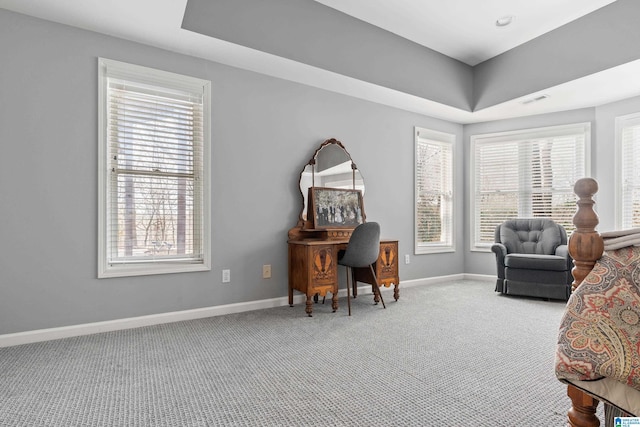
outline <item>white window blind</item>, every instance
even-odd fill
[[[518,218],[544,217],[550,218],[564,226],[569,234],[573,228],[572,219],[576,209],[576,197],[573,191],[574,182],[587,174],[587,149],[590,136],[590,123],[579,124],[486,135],[472,136],[472,166],[473,194],[471,202],[473,215],[473,226],[472,249],[488,249],[494,240],[495,227],[507,219]]]
[[[640,113],[621,117],[616,119],[616,136],[618,148],[618,164],[621,166],[617,169],[618,191],[618,212],[616,212],[616,228],[626,229],[640,227],[640,168],[637,166],[640,165]]]
[[[453,144],[455,140],[455,135],[443,133],[416,127],[415,132],[415,232],[415,254],[450,251],[454,249],[453,240]]]
[[[200,270],[209,268],[208,252],[208,124],[209,82],[108,60],[101,59],[101,145],[103,178],[101,182],[101,266],[100,277]]]

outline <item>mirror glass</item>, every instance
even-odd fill
[[[303,221],[307,220],[308,191],[310,187],[322,187],[360,190],[364,196],[365,189],[363,177],[353,162],[351,157],[342,144],[333,138],[323,143],[303,170],[300,176],[300,189],[303,199],[303,209],[300,217]]]

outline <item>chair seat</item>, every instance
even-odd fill
[[[517,269],[540,270],[563,271],[567,271],[568,267],[566,258],[560,256],[552,255],[528,254],[515,253],[513,254],[508,254],[505,258],[504,263],[505,267]]]

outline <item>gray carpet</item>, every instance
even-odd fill
[[[556,333],[565,303],[503,296],[493,293],[493,284],[473,280],[401,289],[401,300],[396,303],[386,290],[387,309],[372,305],[371,294],[360,294],[353,304],[352,318],[346,316],[346,300],[340,299],[341,309],[333,314],[329,303],[315,305],[313,318],[306,317],[303,304],[115,332],[5,348],[0,348],[0,425],[5,426],[487,426],[564,426],[569,403],[564,386],[554,378],[553,367]]]

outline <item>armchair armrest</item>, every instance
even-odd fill
[[[573,268],[573,261],[568,251],[568,245],[561,245],[556,248],[555,255],[564,257],[567,261],[567,269],[570,270]]]
[[[491,249],[495,254],[496,252],[496,256],[499,256],[503,258],[507,255],[507,249],[505,245],[501,243],[496,243],[492,244]]]
[[[504,279],[504,270],[505,266],[504,264],[504,260],[507,254],[507,249],[505,245],[501,243],[494,243],[491,247],[492,252],[494,252],[496,256],[498,278]]]

